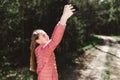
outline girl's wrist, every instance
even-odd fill
[[[62,25],[66,25],[66,23],[68,19],[66,16],[62,15],[61,20],[60,18],[60,22]]]

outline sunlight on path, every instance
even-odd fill
[[[119,59],[120,55],[120,45],[118,44],[116,44],[112,46],[107,45],[103,45],[103,46],[98,45],[93,48],[90,49],[86,51],[84,56],[82,57],[77,58],[76,61],[80,61],[80,63],[78,64],[83,64],[84,66],[84,68],[79,66],[79,65],[74,68],[72,71],[68,71],[64,76],[65,78],[61,80],[120,80],[120,57]],[[114,55],[111,55],[112,54]]]
[[[120,46],[119,44],[115,45],[111,47],[111,52],[117,56],[117,57],[110,56],[112,57],[112,60],[110,64],[111,64],[110,67],[111,68],[110,71],[110,80],[120,80]],[[118,56],[119,58],[117,58]]]
[[[77,65],[74,67],[68,70],[67,71],[64,76],[65,78],[60,80],[120,80],[120,44],[114,39],[110,37],[106,37],[100,36],[100,38],[104,39],[104,43],[106,44],[102,45],[97,45],[94,47],[85,51],[84,55],[81,57],[76,58],[75,61]],[[84,66],[81,66],[82,65]]]
[[[109,46],[98,46],[96,47],[102,50],[105,51],[103,52],[102,52],[98,50],[95,50],[94,52],[94,56],[97,56],[93,59],[92,60],[92,61],[88,63],[89,62],[85,62],[85,63],[87,67],[87,69],[85,70],[81,70],[81,74],[82,74],[80,78],[80,79],[77,80],[101,80],[101,76],[103,73],[106,67],[105,68],[106,56],[108,54],[104,53],[105,52],[108,52],[109,48]],[[91,53],[90,51],[90,50],[85,53],[88,55],[89,55],[89,57],[93,55],[93,50]]]

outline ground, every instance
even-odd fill
[[[81,56],[76,58],[75,61],[77,65],[68,69],[64,71],[62,75],[65,75],[59,79],[62,80],[120,80],[120,66],[119,68],[120,64],[120,44],[117,42],[118,41],[110,37],[105,37],[107,36],[103,37],[104,36],[100,37],[101,38],[102,38],[104,42],[102,43],[104,44],[99,44],[94,46],[94,47],[89,49],[85,51],[85,54]]]

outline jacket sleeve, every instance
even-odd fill
[[[66,27],[65,26],[67,25],[61,25],[59,22],[55,27],[53,33],[52,34],[51,41],[47,44],[44,46],[43,47],[43,51],[42,49],[43,53],[43,57],[45,61],[46,60],[45,62],[47,62],[50,56],[53,52],[57,46],[58,46],[61,41]]]

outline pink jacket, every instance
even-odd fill
[[[63,36],[65,30],[65,26],[64,26],[59,23],[58,23],[55,28],[52,35],[51,40],[46,44],[42,44],[38,46],[35,50],[36,57],[37,61],[37,68],[38,80],[58,80],[58,76],[56,62],[54,52],[55,49],[60,42]]]

